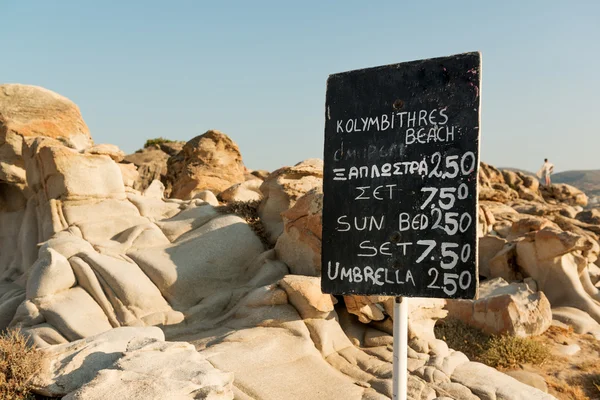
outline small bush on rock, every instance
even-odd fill
[[[513,368],[525,363],[540,365],[550,357],[550,351],[541,343],[530,338],[523,338],[508,336],[487,335],[480,330],[470,326],[461,321],[451,319],[441,321],[435,326],[436,337],[445,341],[451,348],[463,352],[470,360],[480,362],[495,368]]]
[[[31,392],[31,380],[35,374],[39,371],[41,364],[42,353],[36,349],[29,346],[25,337],[17,330],[11,330],[4,333],[0,336],[0,398],[6,400],[24,400],[35,399]]]
[[[494,336],[490,338],[483,353],[480,357],[481,362],[496,368],[514,368],[524,363],[537,365],[541,364],[549,358],[550,353],[546,346],[541,343],[531,339],[502,335],[504,336]]]
[[[459,320],[451,319],[441,320],[435,327],[435,333],[437,338],[445,341],[450,348],[463,352],[470,360],[476,360],[481,353],[485,350],[485,346],[489,339],[489,336],[485,334],[480,330],[470,326]]]
[[[156,145],[159,145],[163,143],[172,143],[175,141],[161,137],[158,138],[150,139],[149,139],[145,142],[144,147],[145,148]]]

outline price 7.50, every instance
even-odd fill
[[[423,192],[428,192],[429,195],[420,208],[423,210],[430,204],[439,191],[439,198],[438,203],[439,207],[445,210],[450,210],[454,206],[456,199],[463,200],[467,198],[469,194],[468,186],[463,182],[458,188],[451,187],[447,187],[439,189],[435,187],[425,187],[420,190]],[[431,207],[434,207],[433,203]]]
[[[459,244],[455,243],[443,242],[441,245],[441,257],[440,266],[444,269],[448,270],[454,268],[457,264],[459,260],[459,253],[453,250],[459,247]],[[436,240],[419,240],[416,245],[424,246],[426,247],[422,254],[417,258],[416,263],[421,263],[434,249],[437,245]],[[462,246],[460,253],[460,259],[463,263],[467,262],[471,254],[471,245],[467,243]]]

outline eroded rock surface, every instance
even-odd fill
[[[284,227],[282,213],[293,207],[297,200],[313,188],[322,186],[323,168],[323,164],[322,160],[314,159],[310,159],[299,163],[292,167],[283,167],[273,172],[264,182],[261,186],[261,191],[263,195],[263,199],[259,208],[259,214],[261,219],[267,230],[271,242],[275,243],[283,231]]]
[[[246,169],[243,163],[240,151],[236,143],[226,135],[218,131],[211,130],[194,138],[186,143],[178,154],[171,157],[167,163],[167,190],[171,198],[186,199],[191,199],[195,194],[204,190],[212,190],[216,195],[234,184],[244,182]]]
[[[134,153],[124,157],[125,165],[135,165],[138,175],[134,178],[134,182],[131,186],[136,190],[143,191],[155,180],[165,183],[167,178],[167,162],[170,157],[179,153],[183,149],[184,142],[167,142],[148,146]]]
[[[541,334],[549,328],[552,322],[552,313],[550,304],[543,292],[539,292],[534,281],[508,284],[503,278],[496,278],[482,283],[479,288],[479,298],[475,300],[447,300],[448,317],[460,320],[485,332],[493,334],[506,334],[522,337]]]
[[[74,399],[101,399],[108,393],[118,398],[299,399],[319,398],[384,399],[392,397],[392,354],[393,298],[378,296],[345,296],[336,298],[319,291],[323,165],[321,160],[309,160],[273,172],[252,174],[242,164],[240,151],[232,140],[215,130],[193,139],[169,159],[166,179],[162,168],[144,168],[146,161],[124,158],[118,147],[93,144],[77,108],[65,98],[28,88],[21,102],[0,97],[0,189],[0,328],[19,327],[46,355],[45,369],[35,382],[40,393]],[[518,314],[509,333],[530,332],[526,298],[547,312],[544,296],[556,310],[555,317],[594,333],[598,319],[597,268],[599,228],[589,216],[577,214],[577,192],[560,190],[546,201],[534,179],[484,166],[480,180],[482,186],[479,225],[482,264],[487,264],[485,277],[491,279],[498,275],[517,282],[502,287],[521,288],[524,278],[535,279],[537,288],[498,293],[488,297],[509,299],[506,306],[488,307],[487,315],[503,316],[515,306]],[[411,299],[409,322],[409,399],[548,399],[552,397],[492,369],[477,365],[433,335],[435,321],[446,316],[443,300]],[[224,202],[260,201],[258,215],[274,248],[269,251],[244,218],[224,212],[216,195]],[[26,112],[32,105],[41,104],[45,112]],[[2,87],[5,94],[15,90]]]

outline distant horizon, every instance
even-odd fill
[[[555,169],[555,172],[553,172],[553,175],[570,172],[593,172],[600,171],[600,168],[596,169],[573,169],[565,170]],[[537,171],[526,170],[521,168],[515,167],[511,167],[495,165],[487,163],[485,160],[481,160],[481,161],[498,169],[514,169],[525,172],[535,175]]]
[[[41,86],[69,98],[78,105],[96,143],[113,143],[129,154],[143,147],[145,140],[158,137],[186,141],[211,129],[221,130],[239,145],[245,164],[252,169],[272,170],[310,158],[322,158],[326,80],[333,73],[474,51],[482,52],[482,87],[481,159],[492,165],[510,165],[521,170],[537,171],[547,157],[554,163],[556,171],[600,169],[596,148],[600,148],[600,139],[596,119],[600,105],[600,78],[596,70],[600,60],[600,53],[591,50],[600,42],[600,2],[581,0],[573,3],[509,0],[500,4],[465,1],[432,4],[385,1],[375,6],[354,0],[324,3],[315,1],[286,4],[265,0],[249,4],[238,0],[225,4],[184,1],[168,5],[157,0],[121,2],[114,0],[93,4],[67,0],[58,3],[5,1],[0,4],[3,23],[0,29],[0,44],[6,57],[0,71],[1,81]]]

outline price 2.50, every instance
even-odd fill
[[[429,178],[436,177],[434,178],[451,179],[456,178],[460,173],[464,176],[471,174],[475,169],[477,161],[474,152],[468,151],[460,157],[457,155],[448,156],[443,158],[441,153],[439,152],[434,153],[431,158],[432,168],[428,175]],[[444,168],[446,172],[442,172],[441,168]],[[443,159],[445,163],[441,163]]]

